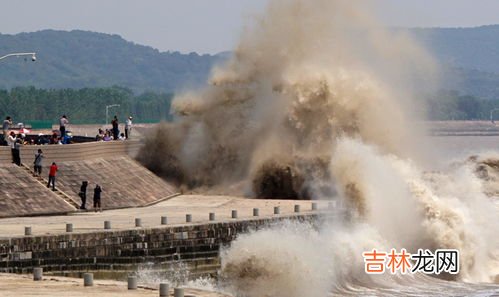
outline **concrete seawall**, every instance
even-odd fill
[[[228,244],[239,235],[250,230],[255,230],[287,220],[310,221],[316,221],[320,217],[320,213],[305,213],[303,214],[289,215],[255,219],[238,219],[224,222],[193,224],[150,228],[57,235],[15,237],[7,239],[0,240],[0,272],[23,273],[31,272],[34,267],[43,267],[44,271],[50,274],[74,276],[90,271],[95,273],[97,277],[102,278],[123,279],[130,271],[136,271],[145,265],[150,269],[161,271],[169,269],[173,265],[180,263],[189,270],[191,276],[215,275],[220,266],[219,257],[220,247]]]
[[[85,143],[81,143],[66,145],[28,145],[20,147],[21,161],[29,166],[33,163],[35,154],[36,154],[38,149],[42,149],[45,157],[44,164],[47,166],[53,162],[74,161],[119,156],[123,156],[127,155],[132,158],[136,157],[141,145],[140,141],[136,140],[132,140],[128,141],[93,142]],[[0,146],[0,164],[10,164],[12,159],[10,148],[6,146]]]

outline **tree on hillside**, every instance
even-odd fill
[[[135,122],[156,122],[170,119],[170,106],[173,94],[148,92],[137,96],[129,89],[115,86],[107,88],[59,89],[38,89],[34,87],[16,87],[9,91],[0,90],[0,114],[12,116],[17,121],[29,122],[34,120],[49,121],[55,123],[62,113],[70,116],[72,123],[103,123],[105,116],[105,105],[120,104],[119,108],[113,109],[113,113],[119,114],[123,117],[133,114]]]

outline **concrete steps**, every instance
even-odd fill
[[[55,191],[53,191],[57,196],[71,206],[76,210],[78,210],[80,206],[77,202],[73,200],[70,196],[62,191],[57,187],[55,187]],[[30,173],[37,182],[43,186],[45,186],[48,184],[48,180],[40,176],[36,176],[34,171],[23,163],[22,166],[26,171]],[[56,183],[57,185],[57,180]]]
[[[63,199],[56,193],[47,188],[46,185],[33,176],[26,168],[17,166],[13,164],[0,166],[0,217],[7,217],[33,215],[52,214],[64,214],[77,210],[74,206]]]

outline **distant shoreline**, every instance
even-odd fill
[[[499,136],[499,121],[495,124],[490,121],[428,121],[421,124],[425,127],[431,136]]]

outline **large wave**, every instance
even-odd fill
[[[231,59],[213,70],[209,86],[201,90],[184,93],[174,98],[173,106],[177,119],[174,124],[165,124],[148,142],[141,155],[144,163],[153,170],[190,188],[240,184],[239,192],[268,197],[267,193],[276,193],[277,198],[318,196],[318,184],[329,179],[328,166],[323,166],[330,159],[336,140],[341,136],[359,137],[366,143],[375,144],[385,151],[403,155],[415,155],[421,145],[413,119],[419,109],[412,95],[415,85],[412,78],[418,77],[418,88],[430,87],[436,71],[430,56],[404,33],[391,33],[383,29],[366,11],[363,4],[355,4],[350,1],[315,0],[311,1],[270,1],[266,16],[255,19],[245,32]]]
[[[190,188],[217,189],[225,188],[237,193],[269,198],[339,198],[355,219],[354,225],[326,225],[317,233],[302,226],[259,232],[239,238],[223,257],[223,276],[242,294],[248,296],[322,296],[336,287],[374,283],[381,287],[393,281],[393,276],[371,278],[366,275],[360,262],[362,252],[376,247],[403,248],[413,252],[420,248],[455,248],[461,252],[461,272],[457,278],[466,281],[492,282],[497,275],[499,252],[497,210],[486,194],[494,191],[485,188],[472,163],[467,162],[436,172],[429,170],[432,160],[426,158],[425,149],[432,147],[416,123],[422,109],[418,95],[436,86],[438,68],[429,54],[402,31],[384,29],[371,14],[371,2],[340,0],[271,0],[264,16],[255,18],[243,35],[231,59],[213,70],[209,86],[201,90],[185,93],[176,97],[173,104],[178,119],[173,123],[161,126],[147,142],[141,160],[152,169]]]
[[[385,250],[406,248],[410,253],[416,253],[417,249],[458,249],[460,253],[460,275],[452,279],[467,282],[496,282],[499,274],[499,241],[497,236],[499,223],[497,211],[489,197],[484,193],[483,180],[476,176],[476,170],[480,168],[480,163],[466,162],[451,166],[446,171],[425,172],[409,159],[402,159],[392,154],[383,154],[374,146],[364,144],[360,139],[342,138],[337,143],[330,165],[342,200],[354,218],[351,222],[335,222],[317,226],[289,223],[241,236],[222,255],[222,271],[223,283],[227,285],[239,296],[325,296],[329,294],[350,295],[369,295],[403,296],[405,292],[425,296],[438,292],[438,296],[471,293],[479,289],[492,292],[495,288],[479,288],[443,283],[433,278],[421,275],[366,275],[361,254],[372,249]]]

